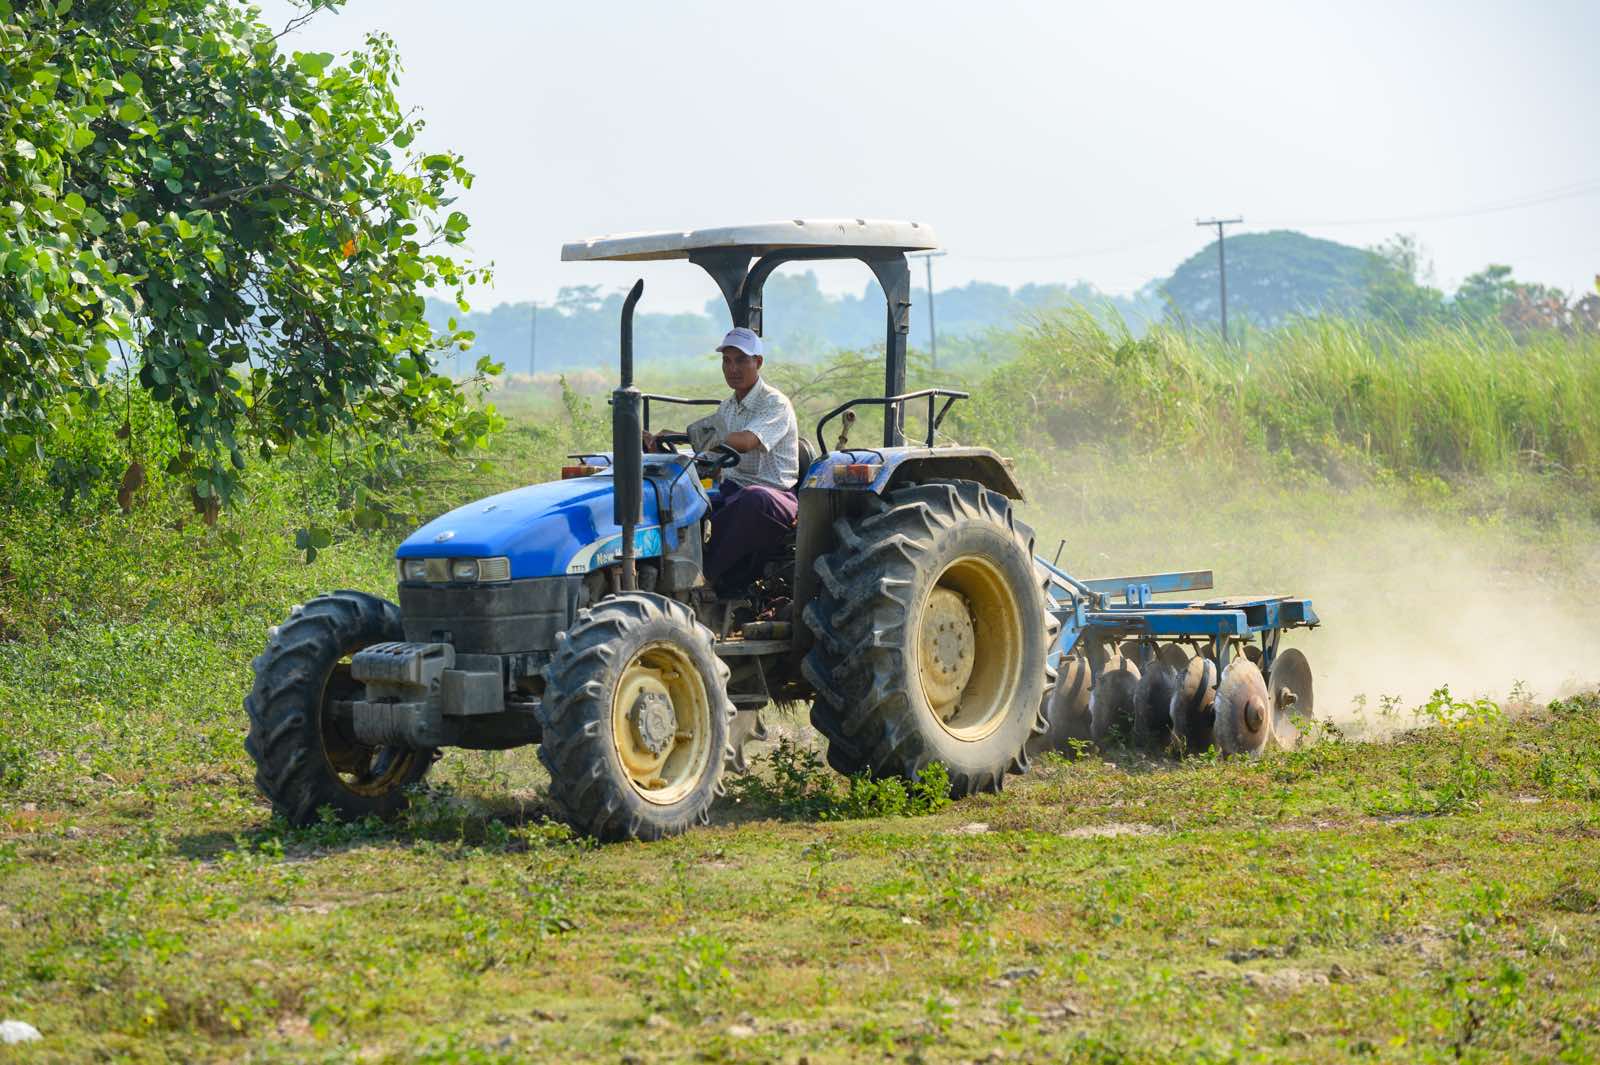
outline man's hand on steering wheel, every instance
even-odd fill
[[[666,430],[653,434],[647,431],[643,435],[643,444],[645,453],[677,454],[677,445],[691,443],[689,436],[684,433]]]

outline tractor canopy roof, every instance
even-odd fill
[[[630,233],[598,237],[564,244],[561,256],[562,261],[587,261],[602,260],[635,261],[699,258],[696,253],[723,251],[743,252],[751,256],[765,256],[775,252],[804,251],[810,253],[794,257],[815,258],[829,257],[827,249],[838,249],[838,258],[859,258],[867,249],[888,253],[936,249],[938,245],[932,226],[916,222],[860,219],[792,219],[744,225],[691,230]]]
[[[794,261],[856,259],[866,265],[877,279],[886,300],[885,401],[901,402],[905,389],[906,344],[911,303],[908,252],[931,251],[939,246],[931,226],[916,222],[860,219],[790,219],[741,226],[614,235],[564,244],[562,261],[639,261],[686,259],[704,269],[716,283],[728,306],[732,325],[763,333],[763,284],[780,265]],[[623,305],[621,377],[625,389],[632,386],[632,313],[644,285],[640,280]],[[885,447],[902,443],[901,412],[885,418]]]

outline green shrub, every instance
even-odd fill
[[[732,778],[729,787],[735,798],[789,818],[809,820],[837,820],[921,816],[938,811],[950,802],[950,782],[944,765],[930,762],[910,785],[895,776],[876,780],[864,773],[843,778],[829,771],[816,751],[786,738],[779,741],[772,751],[757,757],[750,773]],[[770,771],[770,780],[759,772],[763,765]]]

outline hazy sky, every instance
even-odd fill
[[[346,51],[372,30],[393,35],[406,67],[399,93],[430,122],[420,145],[461,150],[478,179],[460,203],[473,220],[471,253],[495,263],[497,282],[475,305],[553,297],[562,285],[648,280],[647,309],[698,309],[716,289],[688,264],[561,264],[563,241],[626,230],[687,228],[791,217],[903,217],[933,224],[950,255],[936,263],[936,284],[1088,280],[1108,291],[1126,291],[1167,272],[1211,239],[1196,217],[1243,214],[1246,231],[1285,227],[1364,246],[1401,230],[1421,239],[1445,288],[1490,261],[1512,263],[1519,276],[1584,289],[1600,270],[1600,66],[1592,51],[1593,0],[1558,2],[1119,3],[979,2],[512,2],[508,0],[355,0],[284,39],[290,49]],[[841,264],[821,274],[826,288],[859,291],[869,275]],[[295,12],[288,0],[265,0],[264,18],[277,28]]]

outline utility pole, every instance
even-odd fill
[[[537,327],[537,318],[538,304],[536,300],[532,304],[530,328],[529,376],[532,377],[536,371]]]
[[[928,300],[928,314],[930,338],[930,356],[933,370],[937,370],[937,359],[932,262],[934,258],[944,256],[946,252],[941,250],[909,254],[907,258],[923,258],[926,269]]]
[[[1216,226],[1218,239],[1221,329],[1224,346],[1228,344],[1226,270],[1224,248],[1224,229],[1226,225],[1243,223],[1242,216],[1224,219],[1216,218],[1195,221],[1198,227]]]

